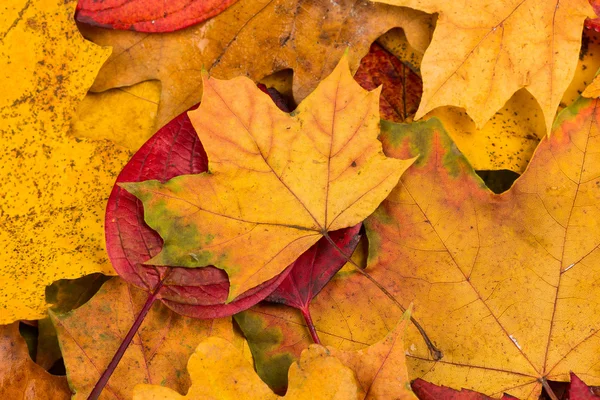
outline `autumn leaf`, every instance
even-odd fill
[[[590,388],[575,374],[571,372],[570,375],[570,383],[568,389],[568,400],[595,400],[600,399],[600,396],[594,394]]]
[[[451,105],[464,108],[479,129],[504,105],[515,92],[524,87],[535,97],[541,107],[546,127],[550,130],[558,106],[565,90],[573,77],[580,45],[580,36],[585,18],[595,16],[587,0],[552,1],[518,0],[500,1],[492,0],[473,2],[467,4],[434,0],[382,0],[383,3],[414,8],[430,13],[439,13],[435,31],[431,44],[425,53],[421,68],[424,81],[424,95],[415,119],[421,118],[430,111],[440,106]]]
[[[205,80],[205,94],[199,109],[188,114],[211,161],[210,174],[179,176],[164,184],[154,181],[120,185],[143,201],[146,221],[165,240],[161,252],[145,264],[150,265],[190,267],[213,265],[227,272],[230,284],[228,302],[245,292],[278,275],[301,254],[328,232],[355,225],[369,215],[397,182],[398,178],[413,160],[394,160],[385,158],[378,141],[378,91],[366,92],[355,83],[348,71],[347,61],[343,58],[338,66],[292,114],[283,113],[247,78],[239,78],[229,81]]]
[[[421,379],[416,379],[412,384],[412,388],[413,390],[420,400],[437,400],[441,399],[448,400],[494,400],[493,398],[480,393],[464,389],[458,391],[448,387],[435,385]],[[509,395],[503,394],[501,400],[506,400],[517,399]]]
[[[57,313],[65,313],[79,307],[84,304],[99,290],[103,283],[110,278],[100,274],[92,274],[73,280],[60,280],[47,287],[46,292],[46,301],[51,305],[51,309]],[[36,363],[46,369],[50,369],[62,356],[58,341],[56,330],[49,316],[37,321],[38,332],[37,341]]]
[[[596,0],[589,0],[589,1],[593,8],[596,15],[595,17],[588,17],[585,22],[585,27],[588,29],[592,29],[596,31],[600,31],[600,17],[598,17],[598,14],[600,14],[600,1]]]
[[[70,134],[78,138],[105,139],[131,150],[138,150],[155,132],[155,125],[161,90],[159,81],[147,81],[128,87],[114,89],[99,93],[88,93],[77,107],[77,115],[72,119]]]
[[[205,0],[201,1],[187,0],[181,0],[165,2],[160,2],[149,0],[120,1],[116,0],[78,0],[76,17],[77,21],[100,27],[145,32],[169,32],[185,28],[211,18],[221,12],[237,0]]]
[[[311,315],[318,335],[323,345],[345,351],[358,351],[376,343],[384,338],[394,327],[402,316],[401,310],[387,298],[383,292],[356,269],[352,264],[348,263],[332,279],[311,302]],[[287,371],[290,365],[300,357],[301,352],[313,342],[305,321],[297,311],[285,306],[263,302],[237,315],[235,319],[247,339],[254,358],[257,373],[276,393],[283,393],[287,385]],[[364,265],[366,256],[361,242],[352,257],[353,262],[360,266]]]
[[[305,252],[292,264],[290,273],[265,300],[286,305],[299,310],[303,315],[315,343],[321,344],[314,327],[309,309],[311,301],[346,263],[346,254],[352,254],[360,238],[358,234],[362,224],[358,224],[353,227],[337,231],[331,232],[330,237],[334,244],[329,243],[326,238],[322,238],[314,245]]]
[[[0,240],[3,244],[0,254],[0,323],[8,323],[18,319],[32,319],[44,317],[47,306],[44,299],[45,287],[58,279],[73,278],[96,272],[114,273],[104,254],[104,235],[101,217],[107,194],[115,177],[131,153],[109,142],[75,138],[68,134],[69,125],[77,107],[110,51],[83,40],[72,19],[75,6],[73,1],[46,0],[31,2],[11,0],[3,3],[4,8],[0,31],[0,79],[4,89],[0,101],[0,152],[1,156],[0,191],[2,202],[0,213]]]
[[[107,250],[113,266],[119,275],[130,283],[152,294],[160,286],[155,296],[171,309],[180,314],[198,318],[214,318],[232,315],[257,303],[274,290],[285,277],[283,274],[243,294],[233,302],[224,305],[230,288],[226,272],[213,267],[191,270],[183,268],[172,268],[149,266],[143,264],[161,251],[163,243],[159,235],[144,222],[142,203],[125,190],[118,186],[119,182],[133,182],[154,179],[164,182],[178,175],[206,172],[208,160],[194,128],[186,113],[177,117],[162,128],[140,148],[123,169],[119,175],[108,200],[106,212],[106,240]]]
[[[404,158],[419,153],[421,157],[386,200],[366,222],[369,245],[368,272],[398,299],[405,303],[414,302],[414,314],[444,354],[444,359],[434,363],[414,329],[410,329],[407,339],[408,359],[411,376],[456,388],[465,388],[491,395],[506,392],[522,399],[537,399],[546,380],[567,381],[569,371],[586,374],[594,385],[597,374],[595,335],[600,326],[595,300],[600,294],[593,285],[599,239],[594,198],[598,196],[597,120],[598,116],[597,101],[581,99],[560,114],[550,139],[541,142],[526,172],[503,195],[494,195],[485,186],[448,137],[439,121],[433,119],[424,123],[409,125],[383,124],[381,138],[387,155]]]
[[[31,360],[25,341],[19,333],[19,322],[0,327],[0,356],[2,360],[0,367],[0,396],[4,399],[43,400],[70,400],[71,394],[65,377],[53,376]]]
[[[329,75],[347,49],[352,71],[356,70],[360,59],[366,54],[371,43],[380,35],[395,26],[403,27],[412,46],[424,50],[431,36],[431,16],[418,11],[350,0],[337,1],[334,7],[325,2],[300,0],[269,1],[240,0],[219,15],[202,24],[175,33],[155,35],[132,32],[121,32],[81,26],[84,36],[99,44],[113,46],[113,55],[102,68],[92,88],[96,92],[153,79],[161,80],[162,89],[157,126],[161,126],[199,102],[202,95],[202,70],[207,70],[214,78],[229,79],[239,76],[247,76],[256,81],[275,72],[291,68],[294,74],[293,88],[294,98],[298,103],[316,88],[317,83]]]
[[[345,365],[354,371],[360,387],[359,399],[372,400],[380,399],[411,400],[417,398],[411,389],[407,371],[402,337],[405,331],[406,324],[410,319],[408,311],[395,328],[388,333],[384,339],[365,349],[357,351],[344,351],[329,347],[328,348],[332,356],[336,357]]]
[[[203,339],[210,336],[221,336],[242,347],[241,339],[233,334],[230,319],[200,320],[182,317],[166,308],[163,304],[156,302],[145,319],[104,390],[101,399],[115,399],[130,398],[135,384],[142,382],[163,384],[183,393],[190,385],[189,377],[185,371],[185,365],[196,344]],[[100,291],[87,303],[76,310],[63,314],[54,313],[51,309],[50,314],[57,331],[71,387],[75,393],[74,399],[87,398],[99,377],[109,363],[147,298],[147,293],[128,285],[118,278],[114,278],[104,284]]]
[[[229,342],[220,338],[211,337],[202,342],[190,358],[188,368],[193,383],[186,396],[181,396],[172,390],[156,385],[137,385],[134,390],[133,400],[156,400],[199,399],[204,398],[209,399],[234,400],[242,398],[246,399],[269,400],[281,399],[294,400],[313,398],[317,394],[322,400],[343,400],[357,398],[357,385],[353,372],[334,357],[322,346],[315,345],[303,352],[300,360],[289,369],[290,386],[286,395],[282,397],[275,395],[260,379],[249,364]]]

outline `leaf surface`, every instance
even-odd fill
[[[449,138],[438,120],[410,125],[383,124],[381,137],[387,155],[403,158],[419,154],[420,158],[386,200],[366,222],[369,247],[368,271],[398,299],[405,303],[414,302],[414,315],[444,354],[444,359],[434,363],[415,330],[410,328],[407,340],[410,375],[457,388],[463,387],[491,395],[505,392],[523,399],[534,399],[540,394],[542,380],[567,381],[569,371],[588,374],[593,385],[600,374],[596,361],[597,335],[600,325],[596,301],[600,293],[590,277],[597,273],[600,237],[596,204],[600,196],[600,160],[598,156],[598,102],[582,98],[560,114],[550,138],[541,142],[527,170],[510,190],[501,195],[494,195],[485,186]]]
[[[568,400],[595,400],[600,399],[600,396],[594,394],[590,388],[575,374],[571,372],[569,377],[571,378],[568,389]]]
[[[152,0],[131,0],[127,1],[117,0],[78,0],[76,17],[77,21],[105,28],[146,32],[169,32],[181,29],[199,23],[217,15],[237,0],[173,0],[166,2],[160,2]]]
[[[0,192],[3,201],[0,210],[0,240],[3,244],[0,256],[0,323],[8,323],[18,319],[34,319],[44,317],[47,306],[44,299],[45,287],[58,279],[73,278],[96,272],[114,273],[104,253],[102,216],[107,193],[117,172],[122,168],[130,154],[126,149],[115,146],[110,142],[76,138],[68,134],[70,121],[100,67],[111,52],[82,39],[72,18],[76,2],[58,0],[28,1],[4,1],[0,29],[0,81],[5,89],[0,99]]]
[[[311,304],[311,314],[316,330],[323,345],[345,351],[355,351],[363,349],[383,339],[394,327],[402,316],[401,311],[371,282],[364,276],[356,271],[354,266],[348,264],[339,271],[314,299]],[[235,316],[236,321],[244,333],[254,357],[256,370],[260,377],[277,393],[285,392],[287,385],[287,371],[290,365],[300,357],[301,352],[313,343],[305,322],[297,311],[285,306],[263,302]],[[362,242],[351,258],[359,265],[363,265],[364,258]]]
[[[158,296],[164,304],[180,314],[198,318],[215,318],[233,314],[247,308],[263,299],[285,278],[284,274],[246,292],[233,302],[225,304],[229,289],[229,281],[225,272],[213,267],[191,270],[183,268],[168,268],[157,266],[147,266],[143,264],[159,253],[163,245],[160,235],[146,224],[143,219],[143,207],[141,202],[125,190],[118,186],[119,182],[134,182],[154,179],[164,182],[178,175],[200,173],[207,171],[207,159],[205,151],[187,114],[183,113],[162,128],[140,148],[120,173],[108,201],[105,220],[107,250],[113,266],[120,276],[137,287],[150,292],[162,281],[162,286]]]
[[[414,161],[389,159],[383,155],[377,136],[379,132],[378,91],[365,92],[352,80],[346,59],[342,59],[338,66],[292,114],[283,113],[247,78],[237,78],[230,81],[206,80],[203,100],[198,110],[188,113],[211,162],[210,174],[185,175],[174,178],[164,184],[154,181],[120,184],[144,203],[145,221],[165,240],[161,252],[145,264],[190,267],[214,266],[227,272],[230,284],[228,302],[245,292],[278,275],[301,254],[328,232],[355,225],[371,213],[397,182],[401,174]]]
[[[574,74],[580,43],[580,36],[585,18],[595,16],[587,0],[552,1],[522,0],[497,1],[491,0],[472,2],[467,4],[435,0],[382,0],[383,3],[410,7],[439,15],[431,45],[425,53],[421,69],[424,82],[423,98],[415,118],[418,119],[439,106],[451,105],[464,108],[479,129],[520,89],[524,87],[535,97],[541,107],[547,131],[551,128],[558,105]]]
[[[158,301],[152,307],[101,395],[100,399],[116,399],[131,398],[135,384],[142,382],[162,384],[184,393],[191,384],[185,368],[186,363],[198,342],[209,336],[221,336],[234,343],[242,345],[242,339],[234,335],[230,319],[200,320],[180,316],[167,308]],[[74,311],[64,314],[49,312],[57,331],[71,387],[75,393],[74,399],[85,399],[89,394],[121,343],[147,298],[147,293],[128,285],[119,278],[114,278],[104,284],[100,291],[87,303]]]
[[[329,243],[325,238],[321,238],[318,242],[305,252],[292,264],[290,273],[281,283],[265,300],[286,305],[308,313],[310,302],[346,263],[346,259],[339,250],[346,254],[352,254],[360,238],[358,234],[362,224],[358,224],[353,227],[333,232],[329,235],[338,248]]]
[[[10,325],[0,326],[0,356],[2,360],[0,367],[0,396],[4,399],[43,400],[66,400],[72,397],[65,377],[53,376],[31,360],[25,341],[19,333],[19,322]]]
[[[420,400],[438,400],[442,399],[447,400],[495,400],[493,398],[480,393],[465,389],[461,389],[460,391],[444,386],[438,386],[421,379],[416,379],[412,384],[412,388],[413,390]],[[504,394],[500,400],[510,400],[515,398],[509,395]]]
[[[219,15],[199,25],[173,33],[161,35],[151,35],[133,32],[115,31],[82,26],[84,35],[99,44],[113,46],[113,55],[103,67],[93,86],[93,90],[100,91],[153,79],[161,80],[162,89],[157,126],[163,125],[198,102],[202,95],[202,70],[206,70],[216,78],[229,79],[239,76],[247,76],[256,81],[275,72],[289,68],[294,70],[293,93],[297,103],[304,99],[336,66],[343,53],[347,48],[352,71],[356,70],[360,59],[366,54],[371,43],[379,36],[394,26],[403,26],[413,47],[424,50],[430,38],[431,16],[418,11],[350,0],[337,1],[334,7],[326,2],[307,0],[286,0],[275,2],[264,0],[240,0]]]
[[[189,360],[188,368],[193,384],[185,397],[171,390],[158,385],[139,385],[135,387],[133,400],[150,400],[207,399],[234,400],[242,398],[247,399],[267,400],[284,399],[291,400],[310,399],[317,395],[320,400],[343,400],[357,398],[357,385],[353,372],[334,357],[322,346],[315,345],[304,351],[300,360],[289,369],[290,386],[286,395],[282,397],[275,395],[255,373],[251,364],[241,357],[238,350],[225,340],[211,337],[200,344]]]

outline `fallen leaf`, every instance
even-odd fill
[[[380,115],[382,119],[398,122],[404,122],[415,114],[418,107],[422,92],[422,82],[420,77],[413,72],[398,59],[376,43],[371,46],[368,54],[362,59],[354,78],[364,89],[372,90],[383,84],[380,100]]]
[[[202,24],[174,33],[158,35],[100,29],[82,25],[81,29],[86,37],[99,44],[114,46],[113,55],[102,68],[93,86],[95,92],[155,79],[162,81],[162,89],[157,126],[163,125],[198,102],[202,95],[202,69],[206,70],[216,78],[229,79],[239,76],[248,76],[256,81],[275,72],[290,68],[294,70],[293,94],[297,104],[314,90],[319,82],[329,75],[347,48],[351,67],[354,71],[374,40],[392,27],[402,26],[412,46],[423,51],[430,38],[431,16],[414,10],[351,0],[336,1],[335,5],[315,0],[286,0],[275,2],[264,0],[240,0],[219,15]]]
[[[112,0],[78,0],[76,17],[77,21],[100,27],[143,32],[170,32],[188,27],[206,20],[218,14],[235,2],[237,0],[204,0],[200,1],[190,0],[180,0],[165,2],[159,2],[151,0],[132,0],[128,1]]]
[[[592,18],[593,17],[588,17],[585,22],[585,27],[588,29],[592,29],[596,31],[600,31],[600,17],[598,17],[598,14],[600,14],[600,1],[596,0],[589,0],[589,1],[593,8],[596,15],[596,17]]]
[[[230,319],[200,320],[180,316],[166,308],[163,304],[156,302],[152,307],[101,395],[100,399],[116,399],[131,398],[135,384],[141,382],[162,384],[184,393],[191,383],[184,366],[197,343],[208,336],[221,336],[237,344],[242,348],[242,340],[234,335]],[[120,278],[114,278],[104,284],[98,293],[87,303],[75,310],[65,314],[58,314],[50,310],[50,315],[57,331],[71,387],[75,393],[73,399],[83,399],[87,397],[115,353],[147,298],[147,293],[128,285]]]
[[[191,270],[184,268],[168,268],[143,265],[144,263],[159,253],[162,248],[163,243],[159,235],[144,222],[142,203],[127,191],[118,186],[119,182],[133,182],[154,179],[164,182],[178,175],[200,173],[207,170],[207,158],[196,132],[186,113],[183,113],[162,128],[140,148],[123,169],[119,175],[108,200],[106,211],[106,247],[113,266],[119,275],[129,282],[142,289],[152,293],[161,280],[163,282],[157,297],[170,308],[180,314],[198,318],[214,318],[231,315],[255,304],[264,298],[285,278],[285,274],[243,294],[235,301],[224,305],[229,289],[229,282],[225,272],[213,267]]]
[[[600,318],[596,301],[600,293],[594,285],[600,237],[598,233],[595,201],[600,195],[598,145],[598,102],[582,98],[563,111],[555,123],[551,138],[541,142],[525,173],[503,195],[495,195],[488,190],[449,138],[437,119],[411,125],[383,123],[381,139],[387,155],[403,158],[420,154],[419,160],[402,178],[398,186],[366,222],[369,245],[368,272],[402,303],[414,303],[414,315],[444,354],[443,360],[433,361],[424,346],[412,346],[423,341],[413,327],[408,330],[407,345],[410,376],[456,388],[463,387],[490,395],[505,392],[523,399],[534,399],[540,394],[543,380],[567,381],[569,371],[586,374],[594,385],[599,381],[596,334],[600,327]]]
[[[45,400],[66,400],[71,398],[71,393],[69,389],[66,377],[53,376],[31,360],[25,341],[19,333],[19,322],[0,327],[0,356],[2,360],[0,371],[0,395],[2,399]]]
[[[292,365],[289,372],[290,386],[286,395],[282,397],[275,395],[256,374],[251,365],[239,355],[239,351],[225,340],[211,337],[202,342],[190,358],[188,368],[193,384],[185,397],[171,390],[158,385],[137,385],[134,390],[133,400],[149,400],[208,399],[233,400],[242,399],[273,400],[278,399],[297,400],[313,398],[318,394],[318,398],[324,400],[344,400],[357,398],[357,385],[353,372],[334,357],[322,346],[314,345],[303,352],[300,361]]]
[[[416,74],[421,77],[420,68],[423,56],[423,52],[414,48],[409,42],[402,28],[394,28],[381,36],[377,39],[376,43],[399,59],[403,64],[407,66]],[[435,26],[434,21],[431,21],[432,23],[430,27],[432,33]],[[423,50],[430,44],[427,43]]]
[[[77,115],[72,119],[70,134],[78,138],[105,139],[109,140],[128,149],[137,150],[155,133],[155,124],[160,96],[160,83],[156,81],[148,81],[129,87],[114,89],[99,93],[88,93],[77,107]]]
[[[311,313],[316,330],[323,345],[345,351],[358,351],[383,339],[401,318],[402,312],[371,282],[364,276],[355,270],[353,265],[347,263],[311,302]],[[255,361],[255,367],[258,374],[276,393],[284,393],[287,386],[287,372],[289,367],[312,342],[306,323],[297,311],[285,306],[263,302],[235,316],[236,321],[247,339]],[[360,243],[352,258],[357,265],[364,265],[366,256]]]
[[[301,254],[329,232],[355,225],[363,220],[387,195],[402,173],[414,160],[387,159],[383,154],[377,136],[379,132],[378,91],[366,92],[354,82],[348,68],[347,61],[344,57],[338,66],[292,114],[282,113],[249,79],[240,77],[230,81],[205,80],[205,94],[199,109],[188,114],[211,161],[210,174],[185,175],[176,177],[164,184],[157,181],[120,184],[144,203],[145,222],[160,234],[164,241],[161,253],[144,263],[148,265],[191,267],[212,265],[227,272],[230,284],[228,302],[245,292],[278,275]]]
[[[44,299],[45,287],[58,279],[73,278],[96,272],[114,273],[104,254],[102,216],[107,193],[116,174],[129,156],[129,152],[104,141],[83,140],[67,135],[70,121],[100,67],[110,52],[84,40],[79,33],[72,18],[76,2],[67,0],[19,1],[2,2],[5,9],[0,29],[0,81],[5,89],[0,99],[0,152],[1,156],[0,195],[2,202],[0,209],[0,240],[3,244],[0,254],[0,325],[20,319],[34,319],[44,317],[47,306]]]
[[[540,104],[547,131],[551,128],[558,105],[574,74],[580,43],[580,36],[585,18],[595,16],[587,0],[550,1],[540,2],[535,0],[481,1],[466,4],[436,0],[377,0],[383,3],[414,8],[430,13],[439,13],[432,41],[425,53],[421,67],[424,84],[423,98],[415,118],[421,118],[430,111],[440,106],[451,105],[464,108],[474,121],[477,128],[481,128],[518,90],[525,87]]]
[[[372,400],[382,400],[386,399],[403,400],[417,399],[411,388],[408,377],[403,342],[402,338],[404,334],[407,322],[410,318],[407,312],[402,319],[394,329],[388,333],[384,339],[365,349],[357,351],[342,351],[334,348],[328,347],[331,355],[337,358],[346,366],[352,369],[355,373],[360,388],[359,399]]]
[[[286,305],[298,309],[307,320],[311,320],[309,307],[312,300],[341,268],[345,265],[347,260],[344,254],[352,254],[360,238],[358,234],[362,224],[358,224],[353,227],[337,231],[331,232],[330,237],[337,247],[329,243],[325,238],[321,238],[318,242],[305,252],[292,264],[290,273],[280,284],[265,300]]]
[[[577,375],[571,372],[570,375],[570,383],[568,389],[568,400],[595,400],[600,399],[600,396],[594,394],[590,388],[580,379],[577,376]]]
[[[465,389],[458,391],[445,386],[438,386],[421,379],[416,379],[412,384],[412,388],[414,392],[420,400],[441,400],[439,399],[448,400],[495,400],[493,398],[480,393]],[[500,400],[504,400],[517,399],[509,395],[504,394]]]
[[[60,280],[47,287],[46,292],[46,301],[51,305],[51,309],[55,312],[64,313],[79,307],[85,303],[99,290],[103,283],[110,278],[100,274],[92,274],[73,280]],[[63,357],[59,345],[56,330],[49,316],[37,321],[38,332],[37,341],[36,363],[46,369],[50,369],[56,361]]]

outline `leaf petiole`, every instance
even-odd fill
[[[306,305],[306,307],[300,309],[301,312],[304,318],[312,338],[314,342],[315,343],[320,345],[321,343],[320,339],[319,338],[309,310],[308,305]]]

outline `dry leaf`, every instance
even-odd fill
[[[21,1],[4,2],[3,21],[0,27],[0,80],[4,89],[0,101],[0,199],[0,240],[3,244],[0,254],[0,324],[20,319],[34,319],[44,316],[46,308],[44,297],[45,287],[57,279],[78,277],[95,272],[114,273],[106,260],[102,219],[106,199],[115,176],[129,156],[128,152],[103,141],[81,140],[67,135],[70,120],[100,67],[110,52],[84,40],[79,33],[72,18],[76,2],[59,0]]]
[[[161,91],[159,81],[147,81],[128,87],[114,89],[99,93],[88,93],[77,107],[77,114],[72,121],[70,134],[78,138],[105,139],[109,140],[128,149],[136,150],[142,146],[155,131],[155,123]]]
[[[133,400],[172,400],[185,399],[196,400],[205,399],[234,400],[242,399],[271,400],[281,399],[290,400],[312,400],[316,394],[321,400],[347,400],[357,398],[357,385],[353,372],[334,357],[322,346],[315,345],[304,351],[298,363],[292,365],[289,372],[290,385],[287,394],[282,397],[275,395],[257,375],[250,364],[240,356],[239,351],[225,340],[211,337],[202,342],[190,358],[188,368],[193,384],[185,397],[169,389],[154,385],[136,385]]]
[[[179,316],[161,303],[157,301],[149,312],[101,395],[100,399],[116,399],[131,398],[134,385],[141,382],[163,384],[184,393],[191,383],[184,367],[197,342],[209,336],[221,336],[243,348],[242,339],[234,335],[230,319],[200,320]],[[75,393],[73,399],[86,399],[130,328],[147,298],[147,293],[128,285],[119,278],[114,278],[104,284],[100,291],[87,303],[74,311],[64,314],[49,312],[57,331],[71,387]]]
[[[19,333],[19,322],[0,327],[0,357],[2,361],[0,368],[0,398],[5,399],[40,400],[65,400],[70,399],[71,395],[66,378],[52,375],[31,360],[25,341]]]
[[[156,180],[120,185],[143,201],[147,224],[159,233],[164,241],[162,251],[144,264],[165,266],[198,267],[212,265],[227,272],[230,284],[228,301],[278,275],[299,256],[328,232],[356,225],[369,215],[387,195],[402,173],[414,160],[387,159],[381,151],[381,144],[377,141],[379,116],[378,109],[379,90],[367,92],[354,82],[349,72],[347,62],[344,57],[338,66],[292,114],[284,113],[247,78],[239,78],[229,81],[210,79],[205,81],[205,93],[200,107],[189,115],[210,160],[209,173],[178,176],[163,184]]]
[[[430,111],[440,106],[450,105],[465,108],[479,129],[520,89],[525,87],[534,96],[541,106],[547,131],[551,128],[558,105],[574,74],[583,26],[586,17],[591,17],[595,15],[587,0],[548,1],[526,0],[489,0],[465,3],[434,0],[377,0],[383,3],[414,8],[439,15],[431,44],[425,53],[421,67],[424,83],[423,98],[415,118],[421,118]]]
[[[205,69],[215,78],[228,79],[242,75],[258,80],[272,73],[289,68],[294,70],[294,95],[296,102],[300,102],[333,70],[344,52],[348,49],[350,64],[353,71],[357,68],[359,60],[366,54],[371,43],[380,35],[395,26],[403,26],[412,46],[423,51],[430,38],[431,17],[418,11],[362,1],[346,0],[336,1],[335,5],[315,0],[240,0],[222,13],[202,24],[174,33],[159,35],[151,35],[132,32],[120,32],[82,26],[83,34],[98,44],[114,46],[113,55],[103,67],[93,87],[95,91],[130,85],[155,78],[161,81],[163,89],[159,108],[158,127],[163,125],[198,102],[202,94],[201,70]]]
[[[506,392],[522,399],[537,399],[544,380],[568,380],[569,370],[590,376],[590,384],[598,384],[600,373],[597,358],[597,333],[600,328],[599,291],[594,277],[598,274],[600,234],[597,204],[600,196],[599,102],[581,99],[560,114],[550,138],[541,142],[526,171],[510,190],[501,195],[491,193],[448,137],[438,119],[411,125],[382,124],[382,138],[387,155],[401,157],[421,154],[419,160],[402,178],[398,186],[366,222],[369,245],[369,262],[367,270],[401,302],[415,304],[414,315],[444,354],[444,359],[434,362],[418,333],[410,328],[406,343],[411,378],[420,378],[459,389],[463,387],[490,395]]]

